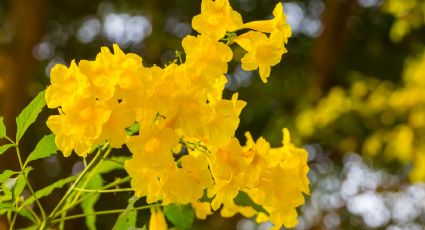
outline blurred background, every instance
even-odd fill
[[[298,229],[425,229],[425,185],[421,183],[425,177],[425,0],[318,0],[284,1],[285,12],[293,33],[281,64],[273,68],[268,84],[262,84],[257,72],[244,72],[238,64],[230,65],[225,97],[239,90],[240,98],[248,102],[241,116],[241,123],[236,135],[244,143],[243,133],[250,130],[255,138],[263,136],[276,146],[280,144],[282,127],[289,127],[295,143],[308,149],[312,193],[307,197],[306,205],[301,208]],[[1,0],[0,5],[0,111],[5,120],[9,135],[14,136],[15,118],[30,99],[49,84],[49,70],[57,63],[68,65],[72,60],[93,59],[102,46],[110,47],[117,42],[123,50],[141,55],[146,66],[163,65],[173,59],[176,50],[182,50],[180,42],[184,36],[195,33],[191,27],[191,18],[200,12],[200,1],[186,0],[120,0],[114,1],[86,0]],[[30,178],[38,189],[78,171],[84,166],[78,157],[65,158],[53,156],[35,164]],[[277,0],[230,0],[232,7],[241,13],[245,21],[270,18]],[[196,221],[194,229],[268,229],[268,224],[256,225],[255,221],[237,216],[228,220],[214,214],[205,221]],[[23,147],[31,151],[36,142],[49,131],[43,122],[52,111],[46,110],[24,138]],[[131,194],[104,194],[95,206],[96,210],[111,208],[123,208]],[[0,170],[19,167],[13,153],[5,153],[0,162]],[[98,229],[110,229],[117,216],[98,217]],[[85,229],[84,218],[67,222],[67,229]],[[60,190],[55,196],[43,201],[49,209],[61,196]],[[236,47],[234,60],[240,59],[244,52]],[[148,219],[148,213],[139,212],[141,224]],[[106,176],[111,180],[121,174],[114,172]],[[5,222],[0,220],[0,229],[7,228]]]

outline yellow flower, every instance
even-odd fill
[[[158,208],[151,208],[151,215],[149,225],[149,230],[164,230],[168,229],[168,228],[163,212]]]
[[[249,71],[259,69],[260,76],[263,82],[266,83],[269,76],[271,67],[279,63],[283,54],[287,52],[283,45],[284,39],[282,32],[278,30],[274,30],[268,38],[264,33],[254,31],[250,31],[237,37],[234,41],[238,44],[244,49],[248,52],[241,60],[242,64],[242,69]]]
[[[90,90],[92,95],[101,100],[107,100],[113,97],[115,92],[115,88],[119,81],[119,66],[121,63],[116,61],[117,57],[113,55],[107,47],[102,47],[100,52],[94,61],[82,60],[79,63],[79,68],[81,72],[87,77],[91,85]]]
[[[187,136],[197,135],[196,136],[204,135],[205,123],[207,123],[211,116],[208,106],[206,102],[206,92],[195,88],[190,88],[192,89],[182,90],[177,93],[168,96],[172,98],[172,103],[173,105],[169,107],[169,109],[174,108],[174,112],[173,116],[165,114],[167,118],[168,122],[168,127],[178,130],[180,134]]]
[[[198,68],[203,68],[208,67],[213,68],[218,70],[219,74],[227,73],[227,63],[231,60],[233,55],[232,51],[229,46],[223,43],[217,41],[203,34],[196,36],[189,36],[191,35],[185,37],[182,42],[182,45],[186,54],[186,62],[196,66]]]
[[[212,37],[213,39],[218,40],[224,36],[226,32],[234,31],[240,29],[243,23],[241,15],[237,12],[232,9],[230,5],[228,0],[202,0],[201,7],[201,13],[193,18],[192,23],[192,27],[201,34],[205,34]]]
[[[69,156],[74,148],[78,156],[86,156],[94,144],[98,144],[97,140],[102,131],[102,126],[106,123],[110,116],[111,112],[104,103],[89,98],[87,99],[80,99],[76,101],[64,110],[59,109],[60,115],[54,115],[49,117],[46,123],[49,128],[56,135],[55,140],[59,149],[63,152],[64,156]]]
[[[247,139],[246,145],[242,147],[242,153],[246,158],[250,158],[252,159],[244,174],[245,185],[249,188],[254,188],[258,182],[262,173],[262,172],[265,167],[266,159],[268,156],[270,148],[270,145],[264,138],[260,137],[255,143],[251,135],[248,131],[245,135]]]
[[[202,35],[185,37],[182,44],[186,54],[186,62],[178,64],[174,63],[162,68],[155,66],[147,68],[142,65],[142,58],[135,54],[126,54],[115,44],[112,51],[104,46],[93,61],[83,60],[77,65],[74,61],[69,68],[59,65],[52,69],[52,83],[45,94],[50,108],[59,107],[59,115],[50,116],[46,124],[56,135],[56,144],[68,157],[74,149],[78,155],[84,156],[96,145],[107,141],[114,149],[126,144],[133,156],[123,164],[131,179],[131,185],[137,197],[146,197],[147,203],[159,202],[164,205],[172,203],[179,204],[192,204],[198,217],[203,219],[222,206],[222,216],[231,216],[237,213],[250,217],[257,215],[257,220],[270,220],[278,229],[282,224],[289,228],[296,223],[297,213],[295,209],[304,202],[303,193],[308,193],[307,164],[307,154],[305,150],[297,148],[290,142],[289,131],[284,130],[283,147],[270,149],[270,144],[262,137],[256,141],[247,133],[247,143],[243,148],[234,136],[239,123],[239,116],[246,102],[239,100],[237,92],[231,99],[222,99],[228,67],[233,55],[229,46],[219,41],[227,32],[242,29],[242,17],[231,8],[228,0],[203,0],[201,14],[193,18],[192,25]],[[246,23],[243,28],[255,29],[234,39],[247,53],[242,59],[242,68],[246,70],[259,70],[262,79],[265,83],[272,67],[279,62],[285,50],[284,45],[291,33],[280,3],[273,12],[275,19]],[[151,209],[150,230],[167,229],[167,224],[161,209]],[[246,193],[254,203],[263,207],[265,212],[259,212],[253,207],[236,204],[234,198],[240,193]],[[138,134],[128,137],[124,129],[136,122],[141,126]],[[211,201],[201,202],[205,192]]]
[[[207,218],[207,216],[213,214],[211,210],[211,205],[209,202],[205,202],[195,201],[190,203],[195,211],[196,217],[199,219],[203,219],[203,220]]]
[[[205,34],[201,34],[196,37],[192,36],[187,36],[183,39],[182,44],[186,54],[186,60],[185,64],[187,69],[186,74],[188,74],[190,79],[187,79],[194,84],[200,84],[201,87],[206,88],[210,88],[210,86],[228,70],[228,62],[232,60],[233,54],[229,46],[223,43],[213,39]]]
[[[232,177],[231,178],[227,180],[223,180],[219,178],[214,178],[215,182],[214,186],[208,189],[208,197],[212,198],[213,197],[214,197],[212,201],[211,202],[211,206],[212,210],[216,211],[220,208],[221,204],[225,204],[232,203],[234,198],[236,197],[239,191],[244,184],[243,183],[243,174],[240,174],[236,175],[232,175]]]
[[[246,168],[249,164],[250,158],[246,159],[244,155],[242,154],[242,150],[238,140],[235,138],[231,138],[225,146],[210,154],[209,159],[210,157],[210,168],[211,172],[215,179],[219,178],[223,180],[229,180],[234,175],[242,173]]]
[[[175,166],[172,150],[177,147],[179,143],[179,139],[176,135],[174,130],[169,128],[163,128],[161,129],[153,125],[149,126],[143,126],[140,131],[139,135],[133,136],[129,138],[126,144],[130,151],[133,155],[133,160],[138,162],[139,167],[155,169],[161,169],[174,168]],[[137,177],[137,175],[130,175],[133,177]]]
[[[390,33],[390,38],[395,42],[399,42],[410,32],[415,29],[419,28],[425,24],[425,15],[424,17],[425,9],[425,5],[424,1],[416,0],[386,0],[382,6],[383,11],[392,14],[395,18],[394,24],[392,26]]]
[[[415,155],[415,157],[413,161],[413,167],[409,175],[409,179],[413,182],[423,182],[425,178],[425,158],[424,149],[420,149]]]
[[[161,186],[159,180],[159,175],[162,175],[160,170],[145,168],[147,167],[140,167],[140,161],[136,159],[132,158],[132,159],[125,161],[124,167],[128,174],[132,177],[131,182],[131,187],[135,192],[135,196],[142,197],[146,196],[147,203],[152,203],[162,199],[162,195]]]
[[[273,11],[274,18],[269,20],[264,20],[249,22],[243,25],[243,28],[247,28],[255,30],[266,33],[271,33],[275,30],[278,30],[283,33],[284,39],[285,44],[291,35],[292,34],[290,26],[286,21],[286,16],[283,10],[283,5],[280,1],[275,7]]]
[[[127,135],[125,129],[135,122],[135,113],[127,103],[123,102],[120,103],[116,100],[111,100],[108,105],[111,111],[108,121],[104,124],[102,128],[102,132],[98,138],[99,142],[108,141],[112,148],[120,148],[125,143],[127,139]]]
[[[78,67],[73,60],[69,68],[61,64],[58,64],[53,67],[50,74],[51,85],[47,87],[45,96],[46,98],[47,106],[50,108],[56,108],[61,106],[66,107],[74,102],[77,97],[89,97],[90,95],[88,89],[90,85],[85,75],[84,75],[79,71]]]
[[[212,109],[212,113],[211,120],[207,124],[207,128],[209,137],[208,140],[208,144],[212,145],[219,146],[228,141],[229,137],[233,136],[239,124],[239,116],[242,110],[245,106],[246,102],[237,99],[238,95],[237,93],[233,95],[231,100],[219,100],[218,102],[209,104]]]
[[[226,217],[231,217],[238,213],[241,213],[244,217],[249,218],[253,217],[257,212],[253,207],[249,206],[242,206],[236,205],[233,201],[229,201],[231,202],[224,203],[223,207],[221,210],[221,216]]]
[[[308,171],[307,160],[307,152],[303,149],[297,148],[291,143],[288,129],[283,129],[284,137],[282,142],[283,146],[278,148],[273,148],[268,151],[268,144],[263,140],[259,139],[255,146],[257,155],[265,156],[260,161],[265,161],[262,165],[262,169],[258,170],[259,178],[250,183],[250,186],[243,189],[255,203],[262,206],[269,214],[259,213],[257,217],[257,221],[261,222],[269,220],[275,225],[274,229],[279,229],[283,225],[286,227],[292,227],[296,225],[297,221],[297,213],[295,208],[303,204],[304,200],[303,193],[309,193],[308,183],[309,184],[307,176]],[[248,147],[254,148],[252,138],[248,136]],[[256,164],[255,157],[251,164]],[[284,196],[281,194],[287,194]]]
[[[213,181],[210,173],[207,169],[208,167],[208,163],[205,155],[200,155],[196,157],[191,155],[182,156],[181,163],[181,168],[175,168],[174,170],[170,170],[161,178],[161,182],[163,194],[163,204],[176,203],[185,204],[199,200],[203,195],[204,190],[212,185]]]

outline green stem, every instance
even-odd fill
[[[86,178],[84,178],[83,184],[81,188],[85,188],[92,178],[96,173],[98,169],[102,163],[107,157],[111,151],[113,149],[109,148],[104,154],[101,158],[99,162],[94,166],[93,171],[92,169]],[[73,189],[77,191],[76,195],[72,198],[70,203],[72,204],[78,200],[81,194],[81,191],[76,190],[75,188]]]
[[[134,190],[130,188],[114,189],[105,190],[97,189],[87,189],[79,188],[75,188],[76,191],[78,191],[90,193],[108,193],[125,192],[133,192]]]
[[[94,167],[98,162],[100,158],[101,160],[101,150],[98,150],[98,151],[93,159],[89,164],[79,175],[75,181],[70,187],[62,198],[50,214],[48,218],[51,218],[55,216],[60,208],[62,208],[64,202],[71,196],[73,192],[75,187],[79,184],[86,174],[86,173],[90,171],[92,167]]]
[[[11,223],[9,229],[12,230],[14,229],[14,225],[18,214],[19,213],[15,212]]]
[[[42,216],[43,222],[43,224],[46,220],[46,214],[44,209],[37,197],[33,188],[29,181],[28,177],[27,176],[24,171],[24,166],[22,161],[20,152],[19,147],[17,142],[15,145],[17,156],[21,170],[21,172],[26,182],[27,186],[35,201],[37,205],[40,210]]]
[[[150,204],[152,205],[140,206],[142,207],[137,207],[130,209],[121,209],[109,210],[101,211],[90,213],[79,214],[65,217],[57,219],[52,220],[51,223],[56,223],[62,221],[64,221],[73,219],[80,218],[93,215],[101,215],[114,214],[121,213],[127,211],[131,211],[142,210],[151,208],[155,207],[159,207],[163,205],[161,204]]]
[[[65,221],[63,219],[61,222],[60,220],[59,229],[59,230],[63,230],[64,228]],[[61,218],[65,218],[67,213],[68,212],[62,212],[61,214]]]
[[[13,140],[6,136],[4,138],[10,142],[10,143],[15,144],[16,144]]]
[[[33,217],[36,219],[38,226],[41,222],[37,215],[32,209],[33,208],[27,208],[27,209],[33,216]]]
[[[118,185],[129,181],[132,178],[129,176],[126,177],[121,179],[122,178],[119,178],[112,182],[107,185],[106,185],[99,189],[101,189],[101,190],[110,188]],[[56,214],[60,214],[67,211],[71,209],[81,202],[85,199],[86,199],[91,196],[95,194],[96,193],[89,193],[78,200],[76,201],[72,204],[68,206],[66,206],[60,211]]]
[[[87,166],[87,162],[86,157],[83,157],[83,162],[85,169]]]

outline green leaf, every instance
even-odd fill
[[[257,204],[251,199],[247,193],[243,192],[240,191],[236,197],[234,199],[235,204],[239,205],[240,206],[249,206],[253,208],[257,211],[261,212],[268,213],[263,207]]]
[[[14,210],[15,207],[12,202],[3,202],[5,203],[0,203],[0,215],[2,215],[8,211],[13,210]]]
[[[103,174],[116,170],[124,169],[124,161],[129,159],[129,157],[123,156],[119,156],[117,157],[113,157],[107,158],[100,164],[98,170],[96,171],[100,174]]]
[[[139,123],[135,123],[133,124],[129,127],[126,130],[127,135],[131,136],[139,132],[140,128],[140,124]]]
[[[24,217],[25,217],[30,220],[34,223],[36,223],[36,221],[32,213],[27,209],[22,209],[18,211],[18,214]]]
[[[125,211],[119,215],[119,216],[113,228],[113,230],[130,229],[134,229],[136,228],[137,216],[137,210],[132,210],[134,209],[134,205],[138,198],[134,197],[133,197],[128,200],[128,205]]]
[[[55,183],[49,185],[35,192],[35,196],[31,196],[27,199],[25,200],[21,206],[26,206],[32,204],[35,200],[35,197],[38,199],[45,197],[49,195],[53,192],[54,189],[61,188],[68,183],[76,179],[75,178],[74,176],[70,176],[70,177],[65,178],[55,182]]]
[[[24,189],[26,184],[26,180],[24,175],[23,174],[19,174],[18,176],[13,178],[9,178],[5,183],[6,188],[10,190],[8,191],[11,191],[12,199],[16,198],[18,196],[22,193]]]
[[[0,201],[7,201],[12,200],[12,192],[10,188],[10,182],[9,180],[11,176],[21,173],[10,170],[6,170],[1,174],[0,175],[0,183],[4,194],[5,195],[1,197]],[[7,182],[9,183],[6,183]]]
[[[55,136],[52,134],[45,136],[39,141],[34,150],[30,153],[24,165],[24,166],[28,164],[30,162],[39,159],[45,158],[50,156],[56,153],[57,151],[57,147],[55,143]]]
[[[98,200],[100,196],[100,193],[90,193],[90,195],[85,198],[82,202],[81,207],[84,213],[87,214],[95,212],[94,206]],[[90,181],[85,188],[90,189],[99,189],[103,186],[103,182],[102,178],[100,174],[97,174],[92,177]],[[95,230],[96,228],[96,215],[89,215],[85,217],[86,225],[90,230]]]
[[[27,209],[22,209],[18,211],[15,206],[12,202],[6,202],[4,203],[0,203],[0,215],[2,215],[7,212],[10,211],[16,212],[20,215],[27,218],[33,222],[34,223],[36,223],[36,221],[32,213]]]
[[[0,183],[2,184],[6,182],[12,175],[18,174],[21,172],[18,172],[10,170],[5,170],[4,172],[0,174]]]
[[[3,119],[4,118],[0,116],[0,139],[6,137],[6,129]]]
[[[192,226],[195,217],[193,209],[190,205],[181,205],[171,204],[164,207],[164,213],[168,220],[174,224],[178,229],[190,229]]]
[[[24,173],[11,171],[12,170],[6,170],[1,174],[0,175],[0,180],[2,184],[1,184],[4,195],[1,200],[12,200],[14,199],[21,194],[24,189],[26,184],[26,180],[25,178],[32,169],[31,167],[24,169]],[[17,173],[17,177],[12,177],[10,176],[16,175]],[[23,175],[25,174],[26,176]]]
[[[7,151],[8,149],[14,146],[14,144],[6,144],[1,146],[0,147],[0,155]]]
[[[33,99],[27,107],[23,109],[16,119],[17,128],[16,137],[16,142],[20,142],[19,141],[22,137],[30,125],[34,123],[38,115],[46,104],[45,97],[45,93],[46,92],[42,91]]]

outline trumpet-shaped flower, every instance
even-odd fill
[[[224,36],[228,32],[234,31],[240,29],[243,24],[241,15],[237,12],[232,9],[230,5],[228,0],[202,0],[201,7],[201,13],[193,18],[192,23],[192,27],[201,34],[205,34],[212,37],[213,39],[218,40]]]
[[[229,46],[223,43],[217,41],[204,34],[201,34],[196,37],[192,36],[187,36],[183,39],[182,44],[186,54],[186,63],[189,63],[191,65],[195,65],[197,70],[200,72],[204,70],[209,71],[216,71],[219,77],[222,74],[227,72],[227,63],[231,60],[233,55],[232,51]]]
[[[192,202],[191,204],[195,212],[196,217],[199,219],[206,219],[208,215],[211,215],[212,213],[211,209],[211,205],[209,202],[205,202],[195,201],[196,202]]]
[[[239,116],[242,110],[245,106],[246,102],[238,100],[238,94],[234,94],[231,100],[221,100],[216,103],[212,103],[208,104],[212,107],[212,113],[211,120],[207,123],[208,135],[208,143],[212,145],[220,146],[228,140],[228,138],[233,136],[239,124]]]
[[[282,32],[278,30],[274,30],[268,38],[264,33],[254,31],[250,31],[237,37],[234,41],[244,49],[248,52],[241,60],[242,64],[242,69],[249,71],[259,69],[260,76],[263,82],[266,83],[269,76],[271,67],[279,63],[283,54],[287,52],[283,45],[284,43],[284,38]]]
[[[50,74],[51,85],[47,87],[45,96],[46,98],[47,106],[50,108],[56,108],[61,106],[66,107],[71,104],[79,97],[86,97],[90,96],[88,89],[90,85],[88,79],[79,71],[78,67],[73,60],[69,68],[61,64],[58,64],[53,67]]]
[[[213,182],[210,172],[204,169],[208,167],[208,162],[204,154],[196,157],[191,155],[186,155],[181,160],[182,168],[178,168],[171,170],[165,175],[161,178],[161,182],[163,194],[163,204],[176,203],[185,204],[199,200],[203,195],[203,190],[211,186]]]
[[[81,156],[86,156],[93,145],[97,143],[97,140],[102,131],[102,126],[106,123],[110,116],[111,112],[106,105],[98,101],[89,99],[81,99],[73,103],[66,111],[60,110],[60,115],[54,115],[49,117],[47,121],[47,125],[52,131],[56,135],[55,140],[59,149],[63,152],[64,156],[69,156],[74,148],[76,153]]]
[[[286,22],[286,16],[283,10],[283,5],[280,1],[275,7],[273,11],[274,18],[269,20],[264,20],[249,22],[243,25],[243,28],[247,28],[255,30],[266,33],[271,33],[275,30],[282,32],[284,39],[284,43],[286,43],[288,39],[291,35],[292,34],[290,25]]]
[[[150,126],[145,126],[140,130],[140,134],[135,136],[130,137],[127,143],[129,149],[133,154],[133,159],[139,163],[139,167],[144,167],[154,169],[164,169],[176,167],[175,166],[172,150],[178,146],[179,142],[174,130],[169,128],[163,128],[161,129],[153,125]]]

